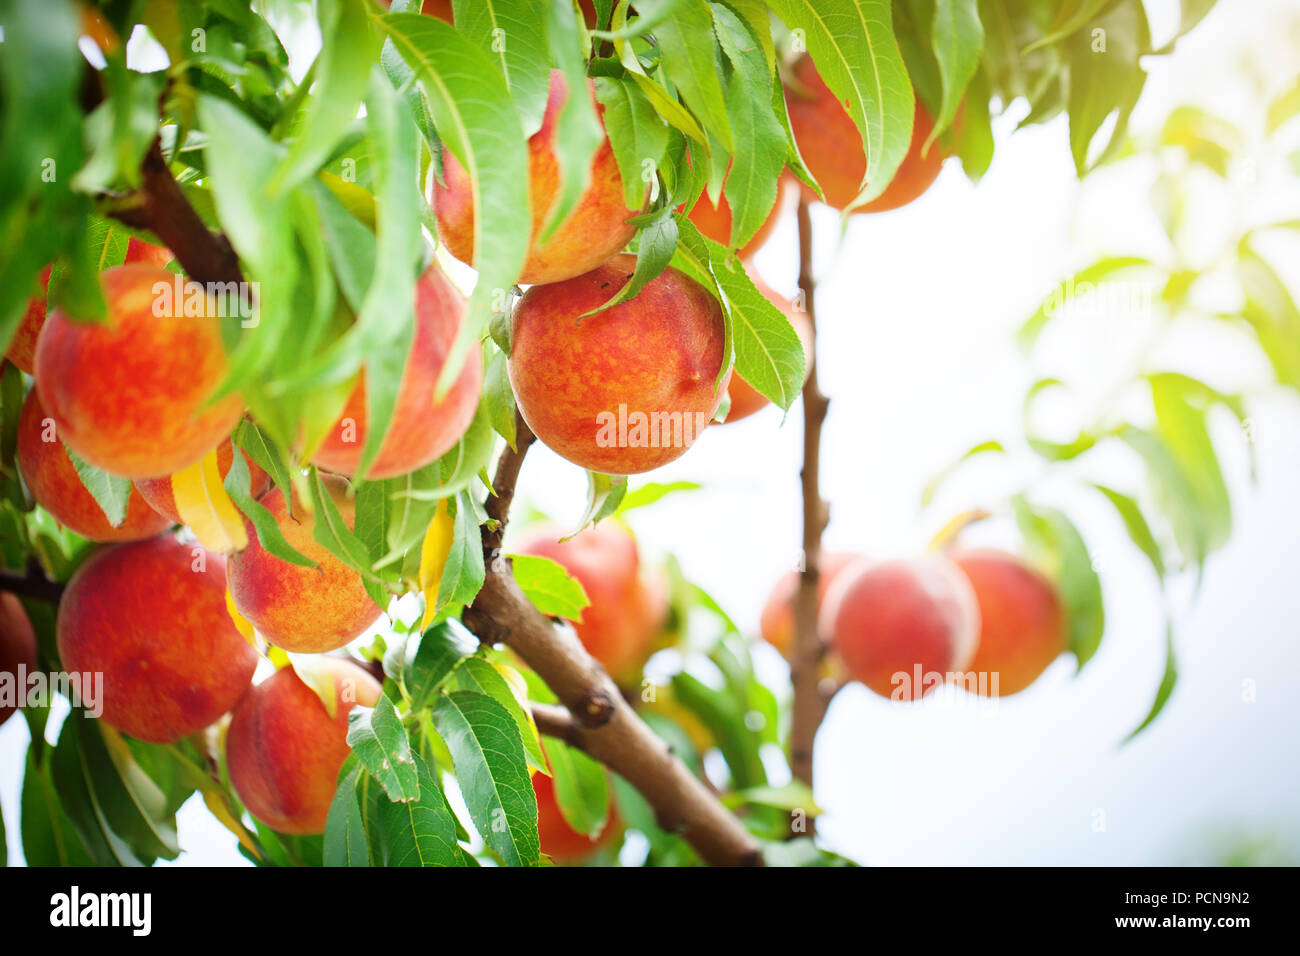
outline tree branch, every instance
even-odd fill
[[[712,865],[763,865],[762,855],[756,840],[633,711],[612,681],[569,628],[559,628],[537,610],[519,588],[499,548],[515,483],[528,444],[520,439],[515,450],[507,449],[498,465],[488,511],[501,525],[495,532],[483,531],[487,571],[483,589],[463,614],[463,623],[485,643],[509,645],[548,685],[564,706],[532,705],[541,731],[564,740],[623,776],[651,805],[663,830],[680,834]]]
[[[794,694],[791,754],[792,772],[797,779],[812,787],[814,740],[829,703],[829,688],[822,688],[819,674],[826,651],[818,630],[817,611],[822,535],[829,521],[829,507],[820,495],[819,468],[821,432],[829,402],[819,389],[815,356],[809,356],[811,368],[803,389],[804,437],[804,461],[801,473],[803,508],[803,568],[794,602],[795,638],[792,666]],[[799,284],[806,313],[816,342],[815,296],[816,282],[813,272],[812,233],[808,202],[801,196],[798,208],[800,260]]]
[[[49,579],[37,560],[33,558],[28,561],[25,573],[20,574],[16,572],[0,569],[0,591],[9,592],[19,597],[37,600],[57,605],[66,585]]]

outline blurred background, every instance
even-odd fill
[[[1124,159],[1077,182],[1063,119],[1015,131],[1025,109],[1018,103],[995,126],[997,152],[987,177],[972,186],[954,159],[924,197],[896,212],[855,217],[844,231],[836,212],[815,207],[819,376],[832,405],[823,435],[823,494],[832,504],[826,547],[888,557],[917,553],[951,517],[1026,488],[1069,511],[1089,543],[1104,589],[1108,625],[1101,649],[1079,676],[1067,655],[1024,693],[992,703],[942,691],[916,704],[894,704],[851,684],[836,696],[816,743],[818,831],[826,847],[862,863],[884,865],[1297,863],[1300,859],[1300,773],[1294,736],[1300,725],[1300,696],[1286,688],[1300,668],[1300,502],[1300,399],[1275,386],[1257,345],[1227,322],[1184,320],[1151,352],[1148,311],[1141,306],[1081,310],[1055,321],[1028,359],[1017,346],[1014,333],[1061,279],[1105,254],[1138,254],[1168,262],[1170,243],[1150,198],[1160,170],[1149,156]],[[1140,370],[1175,368],[1249,397],[1247,428],[1227,413],[1211,421],[1234,506],[1233,539],[1210,558],[1199,591],[1192,571],[1172,578],[1169,589],[1179,660],[1179,685],[1159,718],[1133,741],[1122,743],[1148,712],[1165,665],[1165,611],[1156,577],[1103,500],[1081,495],[1028,452],[964,465],[927,509],[920,506],[925,483],[979,440],[1020,438],[1023,394],[1033,381],[1051,375],[1071,382],[1069,396],[1043,404],[1039,424],[1053,439],[1070,439],[1097,402]],[[1293,121],[1268,143],[1252,139],[1270,99],[1293,82],[1300,59],[1300,9],[1285,0],[1224,0],[1170,57],[1148,57],[1149,82],[1130,126],[1135,137],[1154,136],[1174,107],[1191,103],[1231,120],[1249,135],[1226,178],[1184,209],[1185,256],[1205,269],[1246,222],[1300,219],[1300,121]],[[708,590],[750,634],[773,581],[799,561],[801,413],[798,403],[784,421],[773,407],[735,425],[710,429],[689,454],[651,476],[653,481],[691,480],[704,486],[627,515],[650,554],[676,554],[686,576]],[[520,484],[520,500],[572,524],[586,504],[584,474],[539,445],[529,454]],[[231,837],[195,798],[180,814],[180,865],[246,865]],[[792,207],[754,263],[773,288],[794,293],[798,246]],[[15,831],[27,724],[15,719],[0,729],[0,799]],[[1090,479],[1132,484],[1142,478],[1128,457],[1100,450],[1079,465]],[[1300,298],[1300,229],[1270,256]],[[1172,30],[1177,3],[1148,3],[1156,37]],[[974,530],[978,539],[1016,545],[1014,529],[993,521]],[[785,664],[765,646],[759,663],[780,687]],[[10,864],[18,863],[16,833],[9,834]]]

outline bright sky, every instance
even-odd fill
[[[992,708],[941,695],[912,706],[893,705],[855,686],[837,696],[817,743],[817,793],[826,845],[862,862],[878,864],[1134,864],[1207,862],[1222,839],[1249,836],[1294,849],[1300,842],[1300,788],[1293,735],[1300,722],[1300,703],[1287,678],[1300,670],[1300,592],[1293,583],[1300,558],[1300,507],[1294,493],[1300,473],[1300,402],[1266,391],[1252,407],[1260,481],[1251,488],[1241,430],[1220,419],[1216,435],[1236,504],[1234,539],[1213,559],[1194,605],[1184,581],[1176,587],[1181,681],[1161,719],[1132,745],[1117,745],[1146,712],[1163,667],[1163,627],[1155,579],[1110,512],[1087,497],[1059,497],[1079,522],[1101,567],[1109,623],[1102,649],[1079,678],[1064,657],[1031,689]],[[958,477],[929,512],[919,511],[919,491],[929,477],[972,443],[989,437],[1018,438],[1020,400],[1028,383],[1048,373],[1078,380],[1085,398],[1127,374],[1138,321],[1130,315],[1072,323],[1027,364],[1011,342],[1014,330],[1058,279],[1102,252],[1159,251],[1160,232],[1145,200],[1151,171],[1134,165],[1098,174],[1081,189],[1073,177],[1063,120],[1010,135],[1019,112],[1000,125],[993,171],[975,188],[952,161],[930,193],[900,212],[854,219],[842,243],[834,213],[816,217],[822,388],[833,400],[824,438],[824,493],[834,509],[827,545],[883,557],[915,553],[952,514],[1003,495],[1033,470],[977,465]],[[674,551],[689,576],[707,589],[752,633],[771,582],[798,557],[800,409],[784,424],[772,409],[738,425],[711,429],[688,455],[652,476],[657,482],[691,478],[707,486],[630,516],[648,551]],[[1277,86],[1287,79],[1280,64],[1300,62],[1300,16],[1283,0],[1225,1],[1171,58],[1148,60],[1151,78],[1133,126],[1149,132],[1179,102],[1199,102],[1243,123],[1258,103],[1239,72],[1246,65]],[[1233,336],[1207,326],[1181,336],[1159,355],[1226,387],[1261,387],[1258,358]],[[586,489],[581,472],[542,448],[529,454],[520,495],[561,517],[578,518]],[[182,864],[242,864],[230,837],[195,799],[181,813]],[[27,726],[17,718],[0,729],[0,797],[15,863],[18,795]],[[758,258],[759,269],[776,288],[793,291],[796,262],[793,217],[788,217]],[[1290,192],[1268,191],[1254,210],[1275,219],[1300,216],[1294,180]],[[1122,457],[1102,457],[1089,474],[1131,487],[1138,476]],[[1198,210],[1196,235],[1211,244],[1233,210]],[[1157,36],[1175,3],[1154,3]],[[779,677],[782,666],[772,653],[763,662]]]

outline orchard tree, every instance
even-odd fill
[[[904,705],[949,682],[983,695],[1017,694],[1063,653],[1086,665],[1105,632],[1100,584],[1083,537],[1067,514],[1023,492],[958,514],[928,552],[873,561],[820,548],[830,509],[819,493],[819,442],[828,405],[816,373],[815,297],[810,206],[840,209],[846,227],[923,195],[949,158],[977,180],[995,158],[991,119],[1024,99],[1030,124],[1068,115],[1068,149],[1080,176],[1135,149],[1126,129],[1156,47],[1139,0],[1061,4],[1021,0],[402,0],[98,2],[7,0],[0,7],[0,342],[8,343],[2,381],[0,676],[32,675],[16,698],[31,730],[19,811],[23,853],[30,864],[141,864],[177,857],[176,810],[196,793],[258,865],[516,865],[617,859],[625,832],[644,835],[647,864],[841,864],[813,838],[812,745],[832,693],[851,680]],[[683,487],[638,477],[686,454],[703,431],[802,396],[803,567],[778,584],[762,616],[762,636],[789,659],[792,687],[768,687],[755,676],[750,643],[703,588],[645,559],[622,516]],[[1037,434],[1030,410],[1060,380],[1046,377],[1025,397],[1027,449],[1056,468],[1078,465],[1101,443],[1126,444],[1147,468],[1155,491],[1097,486],[1162,578],[1203,562],[1230,534],[1229,497],[1205,421],[1215,406],[1246,416],[1243,401],[1175,370],[1144,369],[1127,384],[1148,389],[1153,421],[1103,418],[1067,443]],[[506,547],[507,524],[524,456],[537,441],[588,471],[588,507],[577,527],[548,526]],[[1246,305],[1229,320],[1251,328],[1285,386],[1300,387],[1296,306],[1249,234],[1230,244]],[[1231,124],[1189,111],[1172,116],[1152,156],[1175,151],[1226,176]],[[1091,265],[1068,288],[1128,269],[1161,279],[1160,307],[1173,319],[1194,300],[1197,267],[1173,254],[1166,263],[1119,255]],[[799,294],[790,300],[767,288],[747,262],[791,204],[798,208]],[[683,668],[663,687],[643,679],[649,656],[674,644],[711,660],[722,681],[708,685]],[[1017,554],[970,544],[976,523],[996,514],[1014,516],[1024,542]],[[1020,333],[1027,350],[1061,311],[1048,302]],[[452,257],[476,271],[468,298],[442,268]],[[46,726],[54,690],[74,706],[56,734]],[[1011,454],[1011,436],[995,436],[967,455]],[[1152,718],[1174,689],[1173,641]],[[1180,36],[1211,6],[1184,0]],[[773,774],[768,752],[781,747],[793,782]],[[1274,109],[1273,129],[1297,111],[1294,92]],[[287,51],[315,53],[304,72]]]

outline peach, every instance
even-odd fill
[[[228,371],[218,316],[186,316],[187,294],[174,295],[176,275],[152,266],[133,263],[104,271],[102,278],[109,316],[105,324],[75,323],[56,309],[50,315],[38,342],[35,375],[42,402],[58,425],[61,439],[89,463],[127,478],[146,478],[172,474],[196,461],[227,437],[243,415],[243,400],[234,393],[209,401]]]
[[[725,195],[720,193],[717,205],[712,204],[706,192],[702,194],[690,211],[688,218],[705,237],[725,246],[730,246],[732,226],[732,215],[730,205]],[[779,221],[782,208],[782,199],[786,180],[783,176],[779,182],[777,199],[767,217],[754,235],[738,252],[741,259],[746,260],[753,256],[766,241]]]
[[[794,66],[795,88],[786,87],[786,102],[792,131],[806,167],[821,187],[827,204],[841,211],[859,195],[866,170],[866,158],[860,133],[846,110],[821,79],[810,57],[802,56]],[[931,186],[940,172],[945,156],[937,143],[922,152],[933,127],[933,119],[918,98],[915,103],[913,131],[907,154],[891,182],[877,198],[854,212],[875,212],[891,210],[912,202]],[[803,192],[810,199],[818,198],[806,185]]]
[[[103,674],[103,719],[110,725],[145,742],[171,743],[208,726],[229,710],[250,685],[258,655],[236,628],[226,607],[225,564],[221,556],[165,535],[144,541],[111,545],[96,552],[74,573],[59,604],[56,629],[60,656],[66,672]]]
[[[994,549],[978,549],[953,554],[952,559],[969,580],[979,605],[981,624],[978,648],[967,669],[970,674],[989,677],[978,683],[979,692],[999,696],[1014,694],[1028,687],[1068,646],[1067,623],[1061,600],[1055,587],[1045,576],[1016,556]]]
[[[861,563],[837,577],[826,596],[823,627],[850,676],[884,697],[897,700],[917,700],[942,683],[947,674],[964,671],[974,654],[979,634],[979,608],[971,585],[955,564],[937,555],[873,564]]]
[[[166,517],[173,523],[183,523],[176,504],[172,488],[172,475],[159,478],[139,479],[134,482],[135,488],[153,510]],[[260,497],[270,487],[270,476],[241,450],[249,471],[250,479],[250,495],[254,498]],[[217,449],[217,460],[220,477],[224,481],[233,463],[234,445],[228,438]]]
[[[50,280],[51,268],[47,266],[39,275],[40,293],[29,300],[27,308],[8,345],[5,355],[7,359],[24,372],[31,374],[34,368],[34,359],[37,341],[46,319],[48,285]]]
[[[19,368],[29,374],[33,373],[35,352],[39,334],[45,323],[48,287],[52,268],[47,266],[40,274],[40,294],[33,297],[8,347],[6,357]],[[123,264],[142,263],[165,267],[173,257],[167,249],[130,237]]]
[[[795,633],[794,602],[800,580],[799,572],[792,570],[782,575],[773,588],[762,610],[760,618],[760,634],[763,640],[775,647],[787,660],[791,659]],[[826,595],[836,578],[859,558],[857,554],[845,552],[826,552],[821,555],[817,605],[819,616],[825,603]]]
[[[565,541],[559,541],[555,530],[536,537],[520,549],[520,553],[545,557],[557,562],[581,583],[590,601],[574,626],[583,645],[618,682],[634,679],[651,652],[655,640],[667,618],[666,594],[657,579],[643,577],[636,540],[625,527],[607,520]]]
[[[251,689],[235,708],[226,737],[226,758],[230,781],[237,795],[254,817],[279,832],[304,835],[324,832],[339,772],[350,751],[346,739],[349,714],[354,705],[373,706],[380,696],[381,686],[368,672],[347,660],[327,657],[315,662],[332,681],[336,703],[332,717],[317,692],[307,685],[292,668],[285,667]]]
[[[66,528],[93,541],[128,541],[152,537],[167,529],[174,522],[153,509],[137,489],[131,489],[125,518],[119,526],[113,528],[101,507],[84,485],[58,436],[58,428],[43,408],[36,390],[32,389],[27,395],[20,413],[17,437],[17,459],[24,480],[34,500]]]
[[[15,692],[13,703],[0,700],[0,725],[4,724],[17,709],[17,702],[22,699],[24,689],[20,681],[20,666],[29,674],[35,672],[39,666],[34,629],[19,599],[11,593],[0,591],[0,681],[6,675]]]
[[[715,415],[723,393],[715,386],[723,363],[724,328],[721,306],[705,288],[675,269],[667,269],[633,298],[593,316],[585,316],[616,294],[634,273],[635,259],[624,255],[576,279],[529,289],[515,306],[513,344],[508,369],[520,412],[538,439],[566,459],[591,470],[611,474],[634,474],[651,470],[683,455]],[[720,384],[726,389],[731,373]]]
[[[418,280],[415,297],[415,333],[402,377],[390,427],[365,478],[376,480],[407,474],[432,462],[454,447],[471,423],[477,407],[482,384],[482,363],[476,351],[468,357],[456,382],[440,401],[434,400],[436,384],[466,313],[465,298],[436,264]],[[354,476],[366,441],[366,399],[364,373],[351,394],[339,420],[316,449],[311,461],[329,471]]]
[[[638,213],[625,207],[623,182],[608,137],[602,141],[592,161],[590,183],[573,211],[544,243],[539,236],[562,184],[555,151],[556,121],[568,93],[563,74],[553,69],[542,128],[528,140],[530,189],[533,239],[518,282],[528,284],[561,282],[591,271],[622,250],[637,230],[626,221]],[[432,180],[430,202],[436,214],[439,239],[455,258],[473,265],[475,235],[473,194],[468,173],[450,152],[444,150],[444,186]],[[588,94],[594,98],[594,84],[588,80]]]
[[[284,494],[274,487],[259,500],[270,511],[289,545],[319,565],[311,568],[283,561],[264,550],[250,521],[247,526],[250,545],[230,558],[228,575],[230,592],[236,608],[264,638],[288,652],[320,653],[340,648],[364,632],[382,612],[365,591],[360,574],[336,557],[314,539],[315,516],[308,514],[302,503],[295,501],[291,516]],[[321,475],[330,496],[349,529],[354,526],[355,504],[348,496],[346,482],[341,478]]]
[[[814,332],[812,324],[806,312],[795,308],[794,303],[770,288],[751,270],[750,275],[759,291],[782,311],[793,327],[804,349],[805,363],[805,383],[811,372],[814,353]],[[746,418],[770,404],[768,399],[737,374],[733,374],[729,387],[730,405],[725,422],[729,424]]]
[[[612,804],[605,826],[594,839],[574,830],[563,816],[555,796],[553,779],[535,771],[531,777],[538,803],[538,829],[541,851],[558,864],[576,863],[592,855],[595,851],[608,844],[619,828],[616,808]]]

